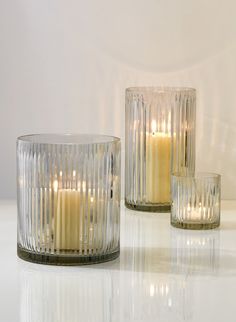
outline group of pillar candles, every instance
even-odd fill
[[[20,136],[17,141],[18,207],[18,255],[24,259],[40,263],[72,265],[94,263],[110,260],[119,256],[120,198],[120,138],[97,135],[41,135]],[[176,227],[195,229],[216,228],[220,222],[220,176],[216,174],[195,174],[195,114],[196,90],[189,88],[128,88],[126,92],[125,167],[125,205],[131,209],[155,212],[171,211],[171,224]]]

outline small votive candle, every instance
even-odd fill
[[[221,185],[220,187],[221,179],[220,174],[208,173],[201,173],[190,176],[183,175],[179,173],[176,173],[171,176],[171,192],[172,196],[171,215],[171,225],[175,227],[187,229],[210,229],[218,227],[220,224],[220,205]]]
[[[41,134],[20,137],[17,141],[17,170],[18,180],[17,184],[18,202],[18,256],[23,259],[40,263],[62,265],[70,265],[94,263],[111,260],[119,256],[120,198],[120,138],[98,135],[66,135]]]

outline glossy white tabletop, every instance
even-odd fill
[[[222,214],[221,227],[215,230],[203,231],[194,231],[177,229],[170,226],[169,221],[169,214],[161,214],[134,212],[126,209],[122,205],[121,224],[121,253],[120,258],[112,262],[88,266],[76,267],[61,267],[41,265],[25,262],[17,258],[16,251],[16,202],[0,201],[0,249],[1,255],[0,278],[0,322],[75,322],[110,322],[143,321],[147,322],[162,321],[227,322],[236,321],[236,201],[226,201],[222,203]]]

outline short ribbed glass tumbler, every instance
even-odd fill
[[[119,254],[120,200],[120,139],[113,137],[97,135],[67,135],[40,134],[19,137],[17,141],[17,175],[18,209],[18,256],[26,260],[47,264],[68,265],[95,263],[115,259]]]
[[[195,135],[196,93],[195,89],[187,88],[138,87],[126,89],[126,128],[125,133],[126,137],[125,156],[125,203],[128,208],[146,211],[170,211],[170,176],[172,172],[177,172],[186,173],[193,172],[195,168]]]
[[[220,223],[221,183],[221,178],[219,174],[207,173],[199,173],[192,176],[186,176],[177,173],[172,175],[171,180],[172,205],[171,208],[171,224],[177,228],[192,229],[212,229],[218,227]]]

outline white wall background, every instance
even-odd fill
[[[0,181],[0,198],[15,198],[15,141],[17,136],[28,133],[49,132],[85,132],[112,134],[124,138],[124,89],[129,86],[158,85],[185,86],[197,87],[198,93],[197,116],[197,167],[201,170],[218,172],[222,174],[222,194],[224,198],[236,198],[236,22],[235,18],[236,6],[235,0],[107,0],[0,0]]]

